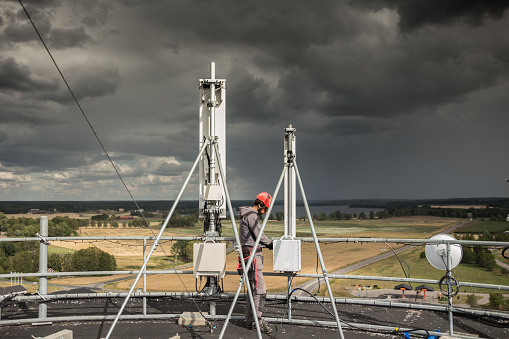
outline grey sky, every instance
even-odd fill
[[[290,123],[297,129],[297,159],[308,199],[393,198],[435,198],[508,196],[509,158],[507,154],[509,87],[508,1],[418,1],[396,0],[245,1],[23,0],[26,7],[83,108],[136,199],[175,199],[198,152],[198,79],[208,77],[210,61],[216,62],[216,76],[227,80],[227,177],[232,199],[250,199],[260,191],[273,192],[283,167],[283,128]],[[18,1],[3,1],[0,5],[0,200],[67,200],[130,199],[29,22]],[[197,199],[196,177],[183,198]]]

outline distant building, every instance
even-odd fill
[[[119,219],[122,220],[132,220],[135,218],[132,216],[120,216]]]
[[[28,211],[28,214],[45,214],[48,213],[44,210],[36,209],[32,209]]]
[[[119,208],[119,212],[123,212],[124,210],[124,208]]]

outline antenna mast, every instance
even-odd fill
[[[290,124],[285,128],[284,147],[284,160],[285,166],[289,166],[289,170],[285,173],[284,182],[284,235],[294,238],[296,237],[296,184],[295,173],[293,164],[293,160],[296,156],[295,148],[296,142],[295,133],[296,129]]]
[[[216,79],[215,70],[215,62],[210,62],[210,79],[200,79],[199,83],[200,103],[199,116],[199,148],[208,143],[205,153],[200,159],[199,182],[199,215],[204,221],[203,228],[205,243],[193,243],[193,274],[195,278],[206,276],[207,281],[205,287],[200,291],[207,295],[217,294],[220,290],[218,282],[224,277],[226,268],[226,243],[215,243],[215,238],[221,236],[221,219],[226,217],[225,198],[225,184],[220,174],[220,168],[226,168],[225,143],[226,136],[225,101],[226,92],[224,79]],[[215,301],[210,301],[210,314],[215,316]]]
[[[213,237],[220,236],[221,232],[219,219],[226,217],[226,210],[224,206],[224,202],[225,192],[217,168],[217,163],[218,156],[212,143],[218,143],[222,168],[226,168],[226,120],[225,103],[226,95],[225,84],[226,80],[222,79],[216,79],[215,70],[215,63],[211,61],[210,68],[210,79],[199,79],[200,104],[199,115],[200,115],[199,130],[199,146],[200,150],[206,140],[211,140],[205,154],[201,158],[199,170],[199,208],[200,218],[204,218],[204,235],[208,237]]]

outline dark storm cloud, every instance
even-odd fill
[[[235,61],[239,64],[231,70],[228,82],[230,97],[229,104],[237,113],[230,121],[255,120],[257,115],[283,120],[300,112],[316,110],[330,116],[396,116],[400,114],[410,114],[423,107],[431,110],[441,104],[451,101],[460,102],[467,93],[496,84],[500,77],[509,73],[502,59],[507,54],[502,39],[495,39],[489,44],[474,36],[470,39],[454,39],[467,31],[453,27],[449,33],[438,32],[417,35],[407,42],[381,22],[366,20],[356,5],[340,7],[336,1],[322,1],[312,4],[280,1],[276,3],[249,3],[225,1],[206,3],[189,1],[185,3],[159,4],[150,7],[140,3],[136,10],[143,22],[150,18],[150,25],[172,32],[170,35],[181,51],[201,43],[211,47],[215,44],[227,50],[245,49],[249,60]],[[469,3],[456,13],[449,10],[455,3],[413,2],[417,7],[428,5],[437,11],[441,8],[452,17],[465,17],[478,12],[493,15],[500,6],[483,5],[479,2]],[[247,62],[279,77],[277,88],[272,87],[262,75],[255,74],[244,67]],[[384,1],[375,8],[382,11],[383,6],[407,10],[404,2]],[[210,27],[210,18],[214,18],[213,30]],[[499,53],[492,55],[493,49],[500,49]],[[399,12],[401,21],[406,13]],[[281,91],[279,96],[274,95],[276,89]],[[136,6],[132,0],[129,5]]]
[[[63,49],[75,47],[81,47],[88,43],[91,39],[85,31],[84,27],[78,27],[70,29],[55,28],[51,30],[50,35],[48,41],[49,46],[55,49]]]
[[[109,11],[113,6],[112,1],[108,0],[101,1],[93,0],[83,0],[76,2],[72,3],[72,5],[77,7],[77,11],[81,14],[81,22],[87,26],[95,27],[104,24],[108,20],[109,16]]]
[[[38,90],[43,90],[54,91],[57,87],[54,81],[46,79],[36,79],[31,73],[30,68],[26,65],[19,63],[12,57],[5,58],[0,55],[0,90],[27,92]]]
[[[275,115],[274,109],[270,104],[271,98],[270,89],[262,78],[257,78],[245,70],[241,70],[239,67],[231,71],[232,77],[228,79],[228,87],[231,88],[231,99],[228,103],[234,113],[229,116],[229,121],[233,123],[238,122],[249,122],[258,121],[261,119],[268,119]]]
[[[486,20],[494,19],[495,20],[500,19],[504,16],[504,12],[509,8],[509,3],[504,0],[448,0],[438,1],[416,0],[354,0],[352,4],[363,7],[369,7],[379,9],[385,6],[397,9],[400,16],[399,27],[404,32],[411,32],[414,30],[426,25],[448,25],[460,21],[473,26],[483,25]]]
[[[168,176],[179,176],[183,174],[186,170],[183,166],[173,163],[163,162],[165,163],[160,164],[158,167],[151,171],[151,173],[155,175]]]
[[[11,57],[5,58],[0,55],[0,91],[11,92],[20,92],[30,95],[30,99],[48,100],[59,102],[69,102],[74,100],[61,79],[56,74],[52,77],[42,77],[34,75],[31,71],[29,67],[17,61]],[[81,99],[89,97],[98,97],[114,93],[117,89],[121,80],[118,67],[111,62],[89,59],[83,62],[77,62],[65,68],[64,72],[67,76],[68,82],[72,84],[73,91],[77,98]]]
[[[50,1],[45,2],[39,2],[33,7],[27,6],[27,11],[45,42],[51,49],[60,50],[75,47],[82,47],[91,42],[91,38],[86,32],[84,26],[68,27],[55,27],[53,23],[53,15],[51,11],[57,3]],[[6,10],[5,14],[8,19],[0,33],[0,37],[4,41],[10,43],[19,44],[30,41],[38,42],[39,39],[25,12],[20,8],[17,12]]]
[[[86,165],[86,161],[83,158],[83,154],[77,154],[76,151],[66,151],[58,150],[49,152],[47,147],[38,148],[31,146],[17,146],[16,149],[4,149],[0,158],[0,163],[5,166],[10,167],[22,167],[28,172],[42,172],[60,170],[65,170],[71,168],[78,168]]]
[[[88,60],[73,63],[66,67],[66,77],[75,95],[80,99],[91,97],[98,97],[108,95],[114,93],[117,89],[121,81],[121,78],[119,68],[112,61],[103,61],[95,59],[86,59]]]

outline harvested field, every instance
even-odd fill
[[[339,268],[368,258],[381,253],[381,249],[388,249],[384,243],[370,245],[357,243],[339,244],[321,244],[320,248],[328,271],[331,272]],[[179,279],[176,275],[155,275],[147,277],[147,289],[153,291],[177,291],[186,292],[185,288]],[[302,250],[303,254],[301,263],[302,267],[301,273],[321,273],[321,268],[316,266],[317,262],[316,250],[314,244],[306,242],[302,244]],[[287,278],[264,276],[268,291],[279,291],[285,288],[287,284]],[[239,281],[239,277],[235,275],[226,275],[223,282],[225,291],[235,292],[238,286]],[[272,272],[273,262],[272,251],[264,249],[264,272]],[[237,252],[232,252],[227,255],[227,271],[235,271],[237,266]],[[180,279],[184,281],[186,287],[192,292],[195,290],[195,280],[192,275],[180,275]],[[129,289],[129,286],[134,282],[134,278],[121,282],[109,287],[116,289]],[[295,278],[294,283],[299,284],[308,279],[300,278]],[[137,286],[142,289],[142,283],[140,279]],[[171,269],[171,265],[167,265],[167,269]],[[185,270],[192,270],[191,266]],[[206,281],[202,281],[202,288]]]
[[[392,218],[384,220],[363,220],[315,222],[315,228],[320,237],[353,237],[398,238],[428,238],[443,229],[460,222],[456,219],[429,217],[408,217],[404,218]],[[328,244],[321,243],[320,246],[328,272],[332,272],[337,269],[374,256],[390,249],[384,243],[369,244],[351,243]],[[142,266],[142,251],[141,242],[131,241],[101,241],[84,243],[54,242],[54,245],[71,249],[78,249],[93,245],[116,256],[118,270],[137,269]],[[184,281],[186,288],[195,291],[195,280],[192,275],[180,275],[180,279],[175,275],[153,275],[147,277],[147,289],[153,291],[187,291],[179,279]],[[148,229],[116,228],[96,228],[89,227],[80,229],[80,235],[85,236],[151,236],[152,232]],[[317,263],[316,251],[313,243],[302,243],[302,273],[322,273]],[[149,269],[173,269],[159,246],[147,265]],[[284,289],[287,283],[285,278],[266,276],[266,283],[269,291],[275,291]],[[238,276],[227,275],[224,279],[224,290],[229,291],[235,291],[239,280]],[[273,238],[282,235],[282,223],[272,222],[267,227],[266,233]],[[272,272],[272,252],[264,249],[264,272]],[[237,254],[233,252],[227,255],[227,271],[235,271],[237,263]],[[134,278],[105,286],[112,289],[128,289]],[[198,226],[193,229],[182,229],[183,234],[164,232],[169,236],[201,234],[201,230]],[[298,236],[310,236],[309,225],[304,223],[298,223]],[[224,223],[224,236],[231,236],[231,224]],[[80,284],[81,278],[67,278],[68,284]],[[171,252],[171,243],[162,243],[167,255]],[[100,278],[92,278],[83,283],[90,284]],[[302,283],[305,279],[295,279],[294,284]],[[191,266],[184,270],[192,270]],[[153,230],[156,235],[159,230]],[[201,287],[206,282],[202,280]],[[399,246],[392,244],[395,249]],[[141,280],[138,285],[141,289]],[[113,279],[118,277],[109,277]]]

